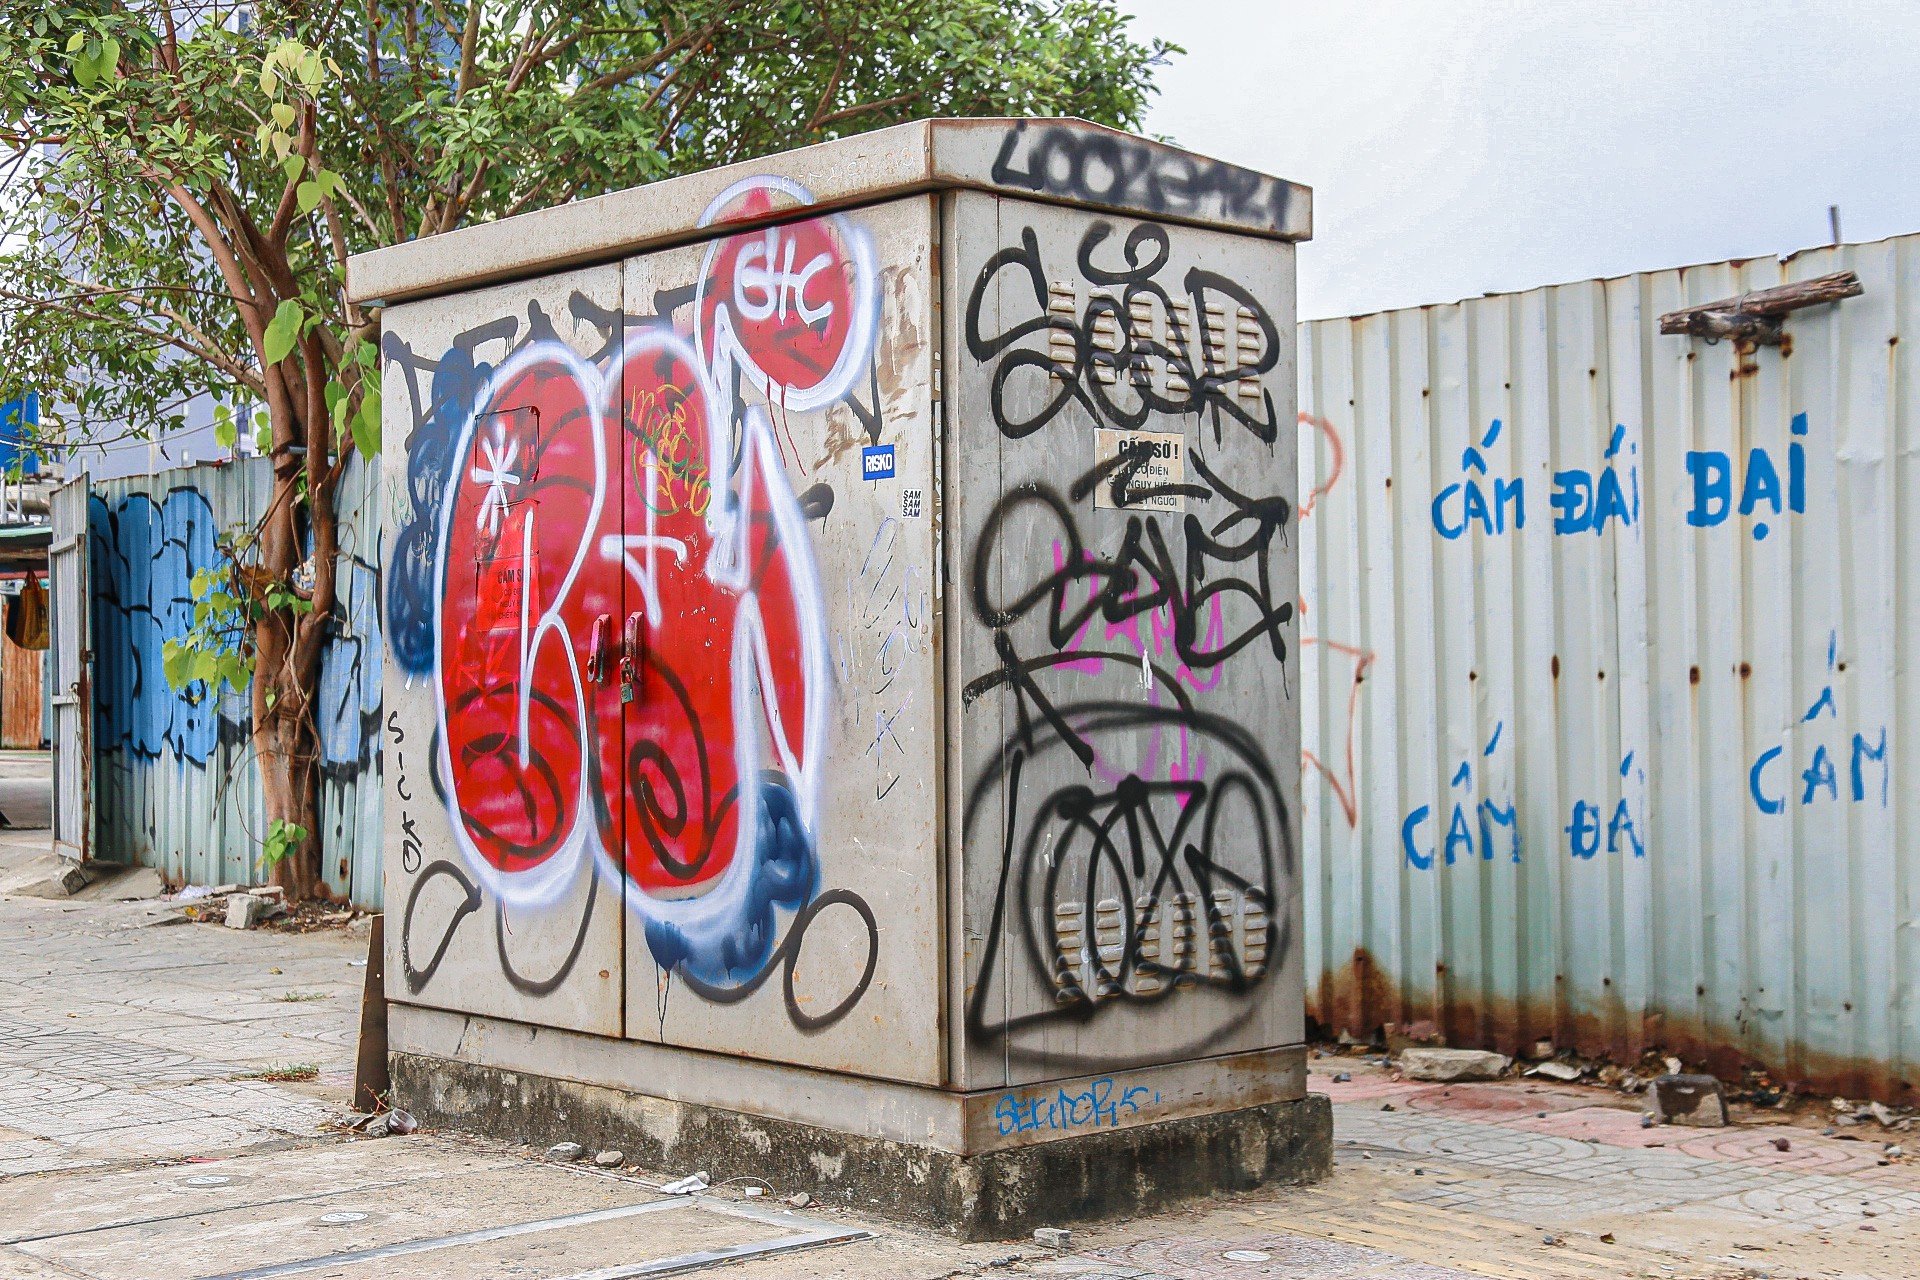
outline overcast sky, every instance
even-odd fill
[[[1301,317],[1351,314],[1562,281],[1738,257],[1782,254],[1828,240],[1828,204],[1840,205],[1843,238],[1856,241],[1920,230],[1920,4],[1913,0],[1752,0],[1736,6],[1672,1],[1590,0],[1574,4],[1504,0],[1118,0],[1141,36],[1165,36],[1188,49],[1160,74],[1161,94],[1146,127],[1185,146],[1314,187],[1315,239],[1300,252]]]

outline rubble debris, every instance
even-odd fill
[[[1072,1233],[1069,1229],[1045,1227],[1035,1229],[1033,1233],[1034,1242],[1043,1247],[1063,1251],[1071,1246]]]
[[[793,1208],[803,1209],[811,1205],[813,1198],[808,1192],[800,1191],[786,1198],[786,1203]]]
[[[1790,1150],[1791,1145],[1790,1140],[1784,1137],[1780,1137],[1772,1139],[1772,1145],[1776,1151],[1785,1152]]]
[[[1491,1080],[1501,1077],[1511,1062],[1503,1055],[1488,1051],[1419,1047],[1409,1047],[1399,1054],[1397,1065],[1407,1079],[1445,1083]]]
[[[548,1148],[546,1155],[549,1159],[568,1162],[577,1161],[585,1156],[585,1149],[581,1144],[573,1142],[561,1142]]]
[[[1660,1123],[1707,1127],[1724,1127],[1729,1123],[1726,1102],[1718,1079],[1710,1075],[1690,1074],[1668,1074],[1655,1079],[1652,1084],[1655,1117]]]
[[[1332,1080],[1333,1083],[1347,1083],[1351,1082],[1352,1077],[1350,1072],[1340,1072],[1333,1075]]]
[[[278,895],[268,895],[264,893],[237,893],[226,896],[225,924],[228,928],[250,930],[272,917],[284,913],[286,909],[283,899]]]
[[[1389,1022],[1384,1025],[1383,1032],[1389,1055],[1399,1055],[1409,1048],[1444,1046],[1444,1038],[1434,1021],[1422,1019],[1403,1025]]]
[[[1558,1061],[1543,1061],[1527,1070],[1525,1074],[1529,1076],[1538,1076],[1566,1082],[1579,1080],[1584,1073],[1581,1068],[1572,1064]]]
[[[594,1158],[595,1165],[601,1168],[617,1168],[625,1162],[624,1153],[617,1149],[601,1150]]]
[[[1554,1057],[1556,1050],[1552,1039],[1541,1038],[1534,1042],[1528,1055],[1532,1059],[1536,1061],[1545,1061]]]
[[[662,1193],[673,1195],[692,1195],[707,1190],[710,1185],[710,1175],[703,1170],[688,1176],[663,1185],[658,1188]]]

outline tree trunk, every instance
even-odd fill
[[[275,483],[269,512],[259,532],[258,580],[250,592],[262,612],[253,624],[254,665],[251,698],[255,760],[261,776],[269,830],[258,834],[264,842],[276,821],[298,827],[305,833],[272,868],[273,879],[293,902],[328,896],[322,873],[322,841],[319,817],[319,738],[317,724],[321,654],[334,601],[334,548],[338,541],[331,483],[310,484],[316,470],[290,446],[318,444],[325,459],[331,441],[313,432],[290,407],[274,417]],[[289,588],[307,557],[297,516],[304,506],[313,535],[315,571],[310,611],[268,606],[268,587]],[[301,479],[308,478],[312,502],[300,503]]]

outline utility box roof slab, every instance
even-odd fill
[[[356,304],[385,305],[617,259],[636,252],[706,238],[700,215],[739,181],[778,176],[808,190],[812,214],[920,192],[972,189],[1292,242],[1311,238],[1311,191],[1304,186],[1085,121],[1050,119],[943,119],[912,122],[358,254],[349,261],[348,294]],[[754,225],[743,218],[731,230]]]

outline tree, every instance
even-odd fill
[[[319,893],[316,697],[321,655],[335,609],[336,489],[349,456],[379,451],[378,318],[342,297],[347,255],[593,194],[928,115],[1073,115],[1135,127],[1169,44],[1136,44],[1107,0],[346,0],[339,4],[0,0],[0,132],[15,220],[0,266],[0,333],[11,377],[41,391],[43,449],[179,429],[195,397],[212,396],[221,442],[253,429],[274,470],[272,498],[256,525],[221,535],[232,568],[201,577],[194,632],[167,650],[168,679],[250,690],[251,729],[270,821],[264,854],[292,895]]]

